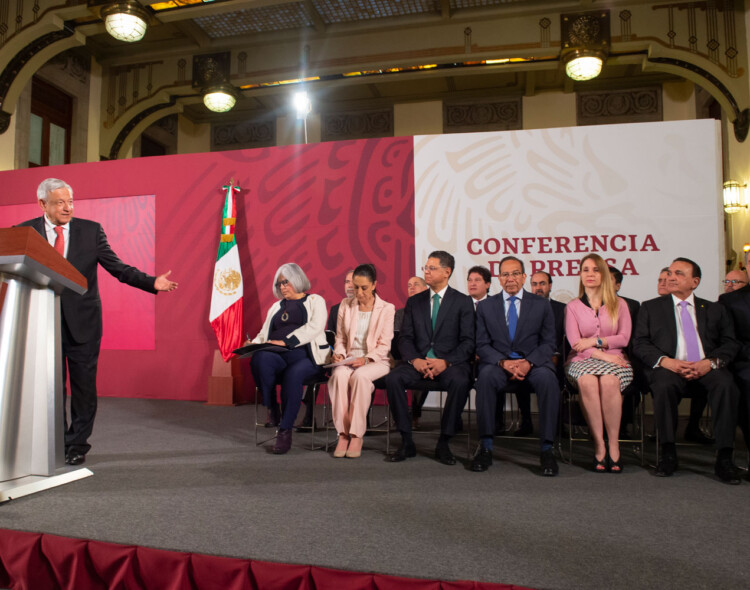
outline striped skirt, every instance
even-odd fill
[[[567,365],[565,371],[569,382],[576,387],[578,378],[587,374],[599,376],[604,375],[614,375],[620,378],[620,387],[621,393],[633,380],[633,371],[631,365],[622,366],[598,359],[590,358],[585,360],[574,362]]]

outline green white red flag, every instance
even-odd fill
[[[236,214],[235,192],[240,190],[231,180],[229,185],[221,187],[226,190],[218,252],[213,279],[213,286],[209,320],[216,335],[223,359],[227,361],[233,356],[232,351],[243,344],[243,284],[237,243],[235,238]]]

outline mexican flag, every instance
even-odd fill
[[[225,363],[233,356],[232,351],[243,344],[243,284],[237,244],[235,239],[236,209],[234,192],[240,190],[231,180],[229,186],[222,187],[226,191],[218,253],[213,278],[213,286],[209,320],[217,337],[220,350]]]

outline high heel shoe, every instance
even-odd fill
[[[333,454],[334,458],[342,458],[346,456],[348,447],[350,442],[348,436],[341,434],[339,437],[338,442]]]
[[[600,460],[594,455],[593,462],[593,471],[597,473],[607,473],[607,454],[605,457]]]
[[[346,458],[359,458],[361,455],[361,451],[363,444],[362,438],[352,436],[350,441],[349,446],[346,452]]]
[[[623,469],[622,461],[622,457],[617,461],[613,461],[610,457],[608,467],[609,472],[614,473],[622,473]]]

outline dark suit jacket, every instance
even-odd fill
[[[334,333],[335,334],[337,330],[337,318],[340,306],[340,302],[331,307],[329,312],[326,330]]]
[[[73,218],[70,223],[68,254],[67,259],[88,281],[88,290],[81,296],[67,289],[60,295],[62,318],[74,340],[79,343],[98,341],[102,334],[102,325],[101,302],[98,289],[97,268],[99,264],[119,281],[152,293],[156,293],[154,286],[155,277],[146,274],[122,262],[112,250],[109,245],[104,231],[99,223],[83,219]],[[32,227],[46,239],[45,226],[43,216],[18,224]]]
[[[549,300],[524,290],[514,339],[511,343],[506,321],[505,302],[503,293],[490,297],[477,306],[477,352],[481,362],[496,365],[502,360],[510,358],[511,352],[516,352],[535,366],[545,366],[555,371],[552,357],[555,350],[555,319]]]
[[[661,297],[644,302],[640,308],[633,346],[635,355],[643,362],[646,373],[650,373],[661,356],[675,357],[677,345],[677,330],[672,295],[666,295]],[[719,358],[728,363],[733,360],[739,348],[739,343],[735,338],[734,330],[730,316],[723,305],[695,297],[697,328],[706,358]]]
[[[424,358],[432,347],[436,356],[452,364],[472,362],[475,346],[474,306],[470,297],[448,287],[439,309],[435,330],[433,335],[430,305],[430,289],[426,290],[407,299],[398,345],[403,359],[409,361],[419,358]]]
[[[553,312],[555,332],[555,348],[554,352],[558,353],[562,356],[561,365],[566,357],[566,352],[564,348],[567,341],[565,337],[565,326],[564,322],[565,304],[555,300],[549,299],[550,304]]]
[[[719,301],[728,311],[733,320],[734,324],[735,335],[740,344],[739,352],[734,361],[734,368],[742,370],[750,368],[750,284],[738,290],[728,293],[723,294],[719,297]]]

